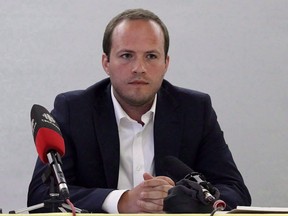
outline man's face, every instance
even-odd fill
[[[139,20],[124,20],[115,27],[112,36],[112,44],[109,58],[103,53],[102,62],[103,68],[110,77],[114,90],[114,95],[122,106],[143,106],[152,103],[154,97],[161,85],[169,63],[169,56],[165,60],[164,45],[164,37],[160,26],[153,21]]]

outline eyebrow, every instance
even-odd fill
[[[116,52],[117,54],[125,52],[131,53],[135,53],[135,51],[128,49],[123,49],[121,50],[120,50]],[[145,51],[145,53],[150,54],[151,53],[155,53],[160,54],[160,52],[156,50],[147,50],[149,51]]]
[[[156,50],[152,50],[150,51],[145,52],[148,53],[155,53],[160,54],[160,52]]]

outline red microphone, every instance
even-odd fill
[[[59,153],[61,157],[65,154],[65,147],[64,140],[60,131],[59,127],[54,119],[51,115],[47,110],[47,109],[39,105],[34,104],[31,110],[31,119],[32,131],[35,144],[39,157],[43,163],[48,163],[47,153],[52,150],[57,152]]]
[[[64,174],[61,168],[62,163],[61,158],[65,153],[65,147],[64,140],[61,133],[60,129],[55,120],[52,116],[47,110],[47,109],[39,105],[33,104],[31,111],[31,123],[33,136],[35,144],[39,157],[43,163],[49,163],[57,182],[59,188],[59,192],[65,199],[69,198],[69,193]]]

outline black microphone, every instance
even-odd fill
[[[32,131],[35,144],[39,157],[43,163],[49,163],[50,167],[51,167],[57,182],[59,190],[59,192],[65,200],[69,198],[69,192],[67,184],[61,167],[62,163],[61,158],[65,153],[65,147],[64,140],[61,133],[60,129],[55,120],[52,116],[47,110],[47,109],[39,105],[35,104],[31,110],[31,119]]]
[[[218,190],[209,183],[211,182],[207,182],[204,176],[200,173],[194,171],[188,166],[187,165],[177,158],[173,156],[166,156],[162,161],[162,169],[165,173],[166,175],[170,177],[176,182],[185,179],[195,182],[200,185],[202,191],[204,196],[205,201],[210,204],[214,206],[212,207],[215,209],[225,210],[226,204],[224,201],[220,200],[211,194],[211,191],[214,195],[215,190]]]

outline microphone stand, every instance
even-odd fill
[[[19,214],[24,212],[28,212],[39,209],[44,208],[49,209],[49,212],[67,212],[67,210],[71,212],[72,210],[70,206],[60,197],[59,190],[56,189],[55,184],[55,177],[52,175],[53,173],[50,166],[49,166],[46,171],[42,174],[42,179],[43,183],[47,183],[50,179],[49,198],[42,203],[37,204],[26,208],[15,211],[16,210],[9,211],[9,214]],[[80,209],[75,207],[75,212],[80,213],[88,213],[88,211],[86,210]]]

